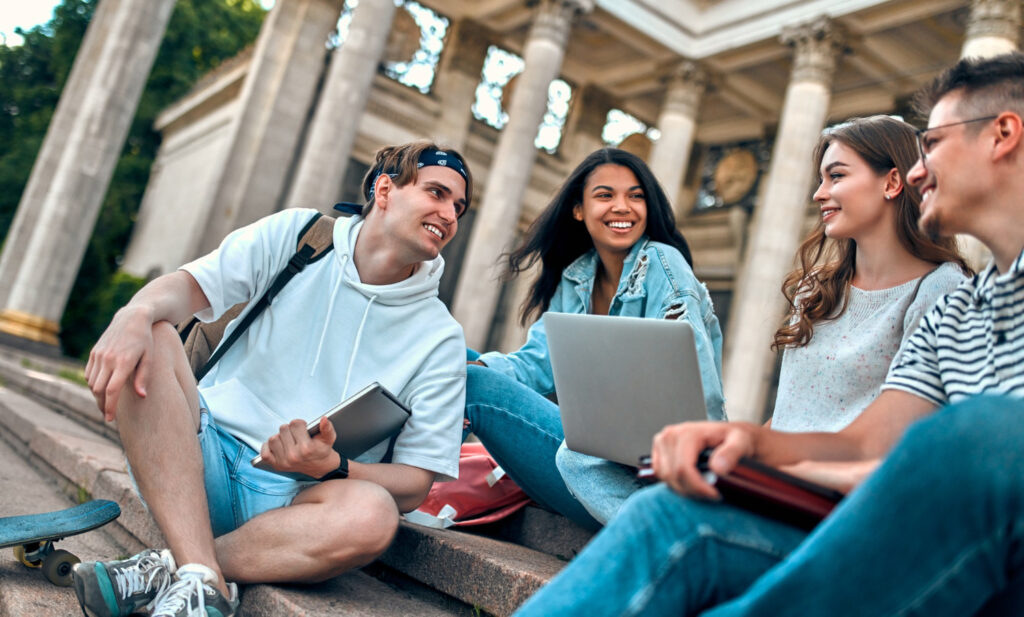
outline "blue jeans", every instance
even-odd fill
[[[292,476],[254,468],[249,461],[259,453],[216,424],[200,392],[200,425],[197,437],[203,459],[204,483],[212,531],[215,537],[230,533],[259,514],[272,509],[290,505],[297,494],[306,488],[315,485],[317,481],[296,479]],[[128,471],[136,492],[142,499],[144,507],[148,507],[138,488],[129,462]]]
[[[564,515],[585,528],[595,530],[600,527],[568,491],[555,465],[555,454],[564,437],[558,407],[546,398],[499,372],[486,367],[470,365],[467,369],[466,413],[469,424],[467,431],[475,434],[501,467],[531,498],[542,506]],[[475,359],[471,351],[468,358]]]
[[[645,489],[626,502],[620,513],[559,576],[524,605],[517,615],[577,614],[598,615],[696,615],[715,605],[705,617],[816,615],[913,615],[960,616],[976,614],[988,601],[1008,590],[1011,579],[1020,580],[1024,564],[1024,401],[1000,397],[978,397],[946,408],[912,426],[881,467],[808,536],[794,528],[719,504],[703,503],[680,497],[662,486]]]
[[[636,480],[636,469],[607,460],[573,451],[563,441],[556,454],[556,464],[559,472],[569,491],[594,519],[603,525],[607,524],[617,513],[625,501],[635,492],[644,486]]]
[[[318,483],[313,480],[298,480],[291,476],[254,468],[249,461],[259,453],[214,423],[212,415],[205,409],[205,401],[200,397],[201,406],[200,429],[198,436],[204,461],[204,480],[212,529],[215,537],[231,532],[258,515],[269,510],[290,505],[297,494],[305,489]]]

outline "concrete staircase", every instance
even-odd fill
[[[396,541],[377,563],[317,585],[251,585],[242,591],[243,616],[370,617],[389,615],[508,615],[551,577],[585,544],[591,534],[559,516],[531,506],[505,521],[469,531],[431,529],[403,522]],[[7,352],[0,353],[0,466],[0,516],[60,509],[91,498],[112,499],[120,504],[123,514],[115,523],[61,543],[84,559],[111,559],[135,553],[145,546],[165,546],[162,535],[132,489],[114,427],[103,424],[88,389],[69,378],[77,367]],[[49,585],[40,574],[23,567],[8,554],[0,557],[0,617],[31,615],[75,615],[80,613],[72,591]]]

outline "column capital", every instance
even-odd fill
[[[981,37],[994,37],[1003,38],[1017,44],[1022,20],[1020,0],[972,0],[966,31],[966,39]]]
[[[665,75],[666,92],[661,113],[679,113],[692,117],[696,116],[697,109],[700,100],[709,84],[710,74],[701,64],[690,60],[684,60],[671,66]]]
[[[845,36],[838,24],[826,17],[819,17],[812,21],[794,26],[785,28],[780,36],[780,41],[795,49],[791,80],[794,82],[803,81],[815,82],[830,85],[835,68],[836,55],[844,48]]]
[[[530,38],[545,38],[551,40],[562,46],[570,28],[573,19],[579,14],[590,12],[595,7],[595,0],[541,0],[539,10],[535,18],[531,29]]]

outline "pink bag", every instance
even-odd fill
[[[406,520],[421,525],[437,528],[460,526],[480,525],[500,520],[525,507],[531,500],[504,472],[480,443],[466,443],[461,446],[458,480],[434,483],[427,497],[418,509],[405,515]]]

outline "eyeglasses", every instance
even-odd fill
[[[915,131],[922,161],[926,159],[932,148],[932,143],[925,140],[925,135],[930,132],[939,129],[951,127],[965,124],[992,120],[998,117],[997,115],[992,115],[981,117],[952,123],[921,129]]]

